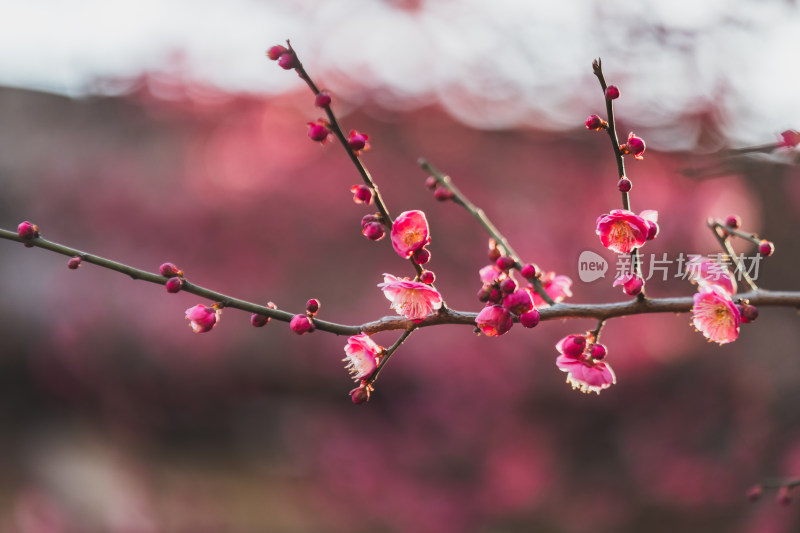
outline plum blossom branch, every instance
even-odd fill
[[[514,260],[514,266],[518,271],[523,267],[519,256],[513,249],[506,238],[499,231],[482,209],[473,204],[455,185],[450,177],[440,172],[434,167],[424,158],[419,158],[418,163],[423,169],[434,177],[439,185],[443,187],[452,194],[452,200],[466,209],[484,228],[495,241],[505,250],[506,254]],[[557,304],[550,295],[545,291],[540,279],[537,277],[532,280],[533,286],[537,293],[551,306]]]
[[[385,350],[375,371],[367,380],[367,385],[372,385],[377,379],[380,373],[395,352],[416,329],[418,325],[414,324],[403,332],[391,347]]]
[[[708,226],[712,231],[715,237],[723,249],[725,253],[735,265],[735,270],[739,271],[742,277],[748,285],[754,291],[759,291],[758,287],[747,271],[732,247],[727,232],[731,229],[714,219],[709,219],[707,222]]]
[[[626,179],[625,167],[624,162],[623,153],[620,147],[618,135],[616,130],[613,106],[613,100],[619,96],[619,91],[614,87],[615,93],[610,93],[609,88],[604,77],[601,60],[598,58],[592,62],[593,73],[597,78],[605,97],[607,117],[607,127],[605,128],[609,136],[614,154],[618,170],[618,175],[620,180]],[[632,271],[638,274],[639,278],[643,278],[638,247],[630,252],[632,265]],[[620,187],[622,198],[623,210],[631,210],[630,203],[629,192]],[[644,284],[638,296],[640,298],[645,298]]]

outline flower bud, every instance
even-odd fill
[[[779,488],[776,497],[778,503],[785,506],[791,503],[791,488],[785,485]]]
[[[368,149],[368,136],[359,132],[356,130],[352,130],[349,134],[348,140],[348,144],[351,149],[356,152],[363,150]]]
[[[414,251],[412,255],[412,258],[415,263],[419,265],[423,265],[429,262],[431,255],[427,248],[421,248]]]
[[[251,325],[255,327],[262,327],[266,325],[270,321],[270,317],[256,313],[253,313],[250,318]]]
[[[619,98],[620,94],[619,88],[614,85],[610,85],[606,88],[605,93],[605,97],[610,100],[614,100],[618,98]]]
[[[584,352],[586,345],[586,338],[582,335],[570,335],[564,339],[561,345],[561,352],[565,355],[576,358],[580,357]]]
[[[598,361],[604,359],[607,353],[606,347],[602,344],[594,344],[591,349],[590,354],[592,358]]]
[[[428,176],[426,179],[425,184],[427,188],[432,190],[436,188],[438,181],[434,176]]]
[[[307,301],[306,309],[307,313],[311,315],[315,315],[318,311],[321,305],[320,301],[317,299],[311,299]]]
[[[759,484],[752,486],[746,493],[746,496],[749,501],[754,502],[760,499],[763,493],[763,487]]]
[[[507,271],[513,267],[515,262],[511,257],[507,256],[500,256],[496,261],[496,265],[500,270]]]
[[[82,258],[79,256],[75,256],[71,258],[70,258],[67,265],[69,269],[75,270],[76,269],[80,266],[82,262]]]
[[[351,399],[354,404],[361,404],[365,403],[369,400],[370,396],[370,387],[362,384],[362,385],[350,391],[350,395]]]
[[[306,315],[302,315],[298,314],[293,317],[290,322],[290,326],[291,330],[300,335],[304,334],[308,332],[313,332],[315,328],[312,321]]]
[[[771,256],[774,252],[774,245],[772,242],[765,240],[761,240],[758,247],[758,253],[765,257]]]
[[[618,182],[617,185],[620,192],[626,193],[630,191],[632,187],[632,182],[628,178],[623,176]]]
[[[519,315],[520,323],[526,328],[532,328],[539,324],[540,318],[540,313],[537,309],[532,309],[524,314]]]
[[[167,262],[163,264],[159,267],[159,271],[162,276],[170,278],[177,276],[183,276],[184,273],[177,266],[172,263]]]
[[[370,204],[372,200],[372,192],[370,188],[364,185],[355,185],[351,187],[350,191],[354,196],[354,202],[358,204],[364,203],[366,204]]]
[[[442,202],[453,198],[453,194],[450,190],[445,187],[441,186],[437,186],[434,191],[434,198],[438,201]]]
[[[315,106],[321,108],[328,108],[332,100],[330,94],[326,91],[322,91],[315,96]]]
[[[510,312],[503,307],[494,305],[486,306],[476,317],[476,325],[486,336],[499,336],[505,334],[513,325],[513,320]]]
[[[523,289],[507,295],[503,300],[503,307],[504,307],[516,315],[521,315],[530,311],[533,307],[533,299],[529,290]]]
[[[503,299],[503,293],[497,288],[492,288],[489,294],[488,300],[490,303],[497,304]]]
[[[290,70],[296,68],[298,64],[297,59],[293,51],[287,51],[279,56],[278,61],[278,65],[285,70]]]
[[[726,226],[732,229],[738,229],[741,225],[741,220],[739,216],[735,215],[729,215],[725,220],[725,226]]]
[[[495,246],[496,247],[490,247],[488,251],[488,256],[491,261],[497,261],[501,256],[502,255],[499,249]]]
[[[308,130],[307,134],[310,139],[317,142],[324,142],[327,138],[329,131],[325,122],[321,118],[316,122],[307,122]]]
[[[18,225],[18,235],[22,238],[27,240],[37,238],[40,236],[38,226],[28,221],[24,221]]]
[[[267,53],[267,57],[271,60],[275,61],[279,59],[279,57],[288,51],[287,48],[281,45],[275,45],[268,49]]]
[[[786,130],[780,134],[782,139],[779,145],[786,147],[797,147],[800,142],[800,132],[793,130]]]
[[[381,224],[377,222],[369,222],[363,226],[362,230],[362,234],[369,239],[373,241],[378,241],[382,239],[385,235],[385,227]]]
[[[758,318],[759,314],[758,308],[745,302],[744,303],[738,304],[737,307],[740,313],[742,323],[749,323],[754,322]]]
[[[509,294],[514,293],[518,286],[515,280],[511,278],[507,278],[500,283],[500,288],[504,293]]]
[[[428,270],[423,270],[419,277],[419,281],[429,285],[434,283],[435,279],[435,275],[432,271]]]
[[[643,159],[642,155],[644,152],[646,147],[644,141],[631,132],[628,138],[627,143],[620,146],[620,152],[624,155],[633,155],[637,159]]]
[[[585,123],[586,128],[590,130],[594,130],[598,131],[604,129],[608,127],[608,123],[597,115],[590,115]]]
[[[529,263],[523,266],[521,270],[522,276],[529,280],[533,280],[537,274],[537,269],[535,265]]]
[[[623,291],[627,294],[631,296],[635,296],[641,293],[644,283],[641,277],[637,276],[631,276],[628,280],[623,283]]]
[[[183,282],[181,278],[176,276],[176,277],[169,278],[165,284],[166,289],[168,293],[176,293],[180,291],[182,287]]]

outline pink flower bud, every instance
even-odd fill
[[[632,182],[626,177],[622,177],[618,182],[617,186],[620,192],[626,193],[630,191],[632,187]]]
[[[619,98],[620,94],[619,88],[613,85],[610,85],[606,88],[605,93],[605,97],[610,100],[614,100],[618,98]]]
[[[758,484],[752,487],[746,492],[746,496],[749,501],[754,502],[760,499],[763,493],[763,487]]]
[[[604,359],[607,353],[606,347],[602,344],[594,344],[591,349],[590,354],[593,359],[598,361]]]
[[[448,189],[442,186],[437,186],[434,191],[434,198],[438,201],[442,202],[453,198],[453,193]]]
[[[76,269],[80,266],[82,262],[82,258],[79,256],[75,256],[71,258],[70,258],[67,265],[69,269],[75,270]]]
[[[348,144],[351,149],[356,152],[369,149],[368,140],[368,136],[359,132],[356,130],[352,130],[349,134],[348,140]]]
[[[491,261],[496,262],[501,256],[502,255],[500,250],[495,246],[490,246],[489,250],[488,251],[488,256]]]
[[[288,51],[287,48],[281,45],[275,45],[268,49],[267,53],[267,57],[271,60],[275,61],[279,59],[280,56]]]
[[[494,304],[499,304],[503,298],[503,294],[500,290],[496,288],[492,288],[489,294],[488,301]]]
[[[537,274],[537,269],[535,265],[531,264],[527,264],[522,267],[521,272],[522,276],[529,280],[533,280]]]
[[[765,240],[761,240],[758,247],[758,253],[765,257],[771,256],[774,252],[774,245],[772,242]]]
[[[750,323],[755,321],[759,317],[759,312],[756,306],[751,305],[747,303],[743,303],[736,306],[741,314],[741,319],[742,323]]]
[[[363,226],[362,230],[362,234],[369,239],[373,241],[378,241],[382,239],[385,235],[385,227],[381,224],[377,222],[370,222]]]
[[[505,256],[500,256],[496,261],[496,265],[500,270],[507,271],[513,267],[515,262],[511,257]]]
[[[176,293],[180,291],[182,287],[183,282],[181,278],[176,276],[176,277],[169,278],[165,284],[166,289],[168,293]]]
[[[327,139],[329,132],[327,124],[323,119],[319,119],[315,122],[307,122],[308,130],[307,134],[310,139],[317,142],[323,142]]]
[[[645,150],[645,142],[640,138],[631,132],[628,137],[627,144],[620,145],[620,152],[624,155],[633,155],[637,159],[643,159],[642,155]]]
[[[483,302],[487,302],[493,289],[492,285],[483,285],[477,294],[479,301]]]
[[[428,176],[426,179],[425,184],[427,188],[432,190],[436,188],[438,181],[434,176]]]
[[[297,59],[293,51],[287,51],[279,56],[278,61],[278,65],[285,70],[290,70],[296,68],[298,64]]]
[[[486,336],[499,336],[505,334],[513,325],[513,320],[510,312],[503,307],[495,305],[484,307],[476,318],[476,325]]]
[[[432,271],[428,270],[423,270],[419,277],[419,281],[426,284],[430,285],[434,283],[435,279],[435,275]]]
[[[177,266],[172,263],[167,262],[163,264],[159,267],[159,271],[162,276],[170,278],[177,276],[182,276],[185,274]]]
[[[255,327],[262,327],[266,325],[270,321],[270,317],[256,313],[253,313],[250,318],[251,325]]]
[[[725,220],[725,225],[732,229],[738,229],[741,225],[741,218],[736,215],[729,215]]]
[[[426,248],[421,248],[413,252],[412,257],[413,260],[416,264],[421,265],[427,264],[430,260],[431,256],[430,251]]]
[[[625,293],[632,296],[638,295],[642,290],[644,284],[642,278],[637,275],[631,274],[623,274],[614,280],[613,286],[622,285]]]
[[[27,239],[33,239],[39,237],[39,228],[34,224],[28,221],[24,221],[18,225],[18,234],[20,238]]]
[[[358,204],[370,204],[372,200],[372,192],[370,188],[364,185],[355,185],[351,187],[350,191],[354,196],[354,202]]]
[[[503,300],[503,307],[504,307],[516,315],[521,315],[529,311],[533,308],[533,300],[530,291],[526,289],[522,289],[507,295]]]
[[[186,319],[190,320],[190,325],[195,333],[201,333],[210,331],[215,326],[218,320],[222,310],[200,304],[186,310]]]
[[[514,293],[518,286],[517,282],[511,278],[507,278],[500,283],[500,289],[504,292],[508,294]]]
[[[793,130],[786,130],[780,134],[783,140],[779,144],[785,147],[797,147],[800,142],[800,132]]]
[[[370,396],[370,387],[362,384],[362,385],[350,391],[350,395],[351,399],[354,404],[361,404],[365,403],[369,400]]]
[[[315,328],[312,321],[305,315],[298,314],[293,317],[290,322],[290,326],[291,330],[300,335],[304,334],[308,332],[313,332]]]
[[[586,347],[586,338],[582,335],[569,335],[561,340],[557,345],[558,351],[564,355],[574,358],[580,357],[583,353]]]
[[[322,91],[315,96],[315,106],[321,108],[328,108],[332,100],[330,94],[326,91]]]
[[[779,488],[776,497],[778,503],[785,506],[791,503],[791,488],[785,485]]]
[[[540,313],[537,309],[532,309],[524,314],[519,315],[520,323],[526,328],[532,328],[539,324],[540,318]]]
[[[608,127],[608,123],[597,115],[590,115],[585,123],[586,128],[590,130],[594,130],[598,131],[604,129]]]
[[[362,228],[366,226],[367,224],[376,222],[380,224],[380,218],[381,217],[376,214],[368,214],[370,215],[365,215],[361,220],[361,224]]]
[[[311,299],[307,301],[306,310],[308,314],[315,315],[318,311],[321,305],[320,301],[317,299]]]

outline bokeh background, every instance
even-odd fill
[[[301,79],[265,59],[263,51],[289,37],[317,83],[331,91],[344,128],[366,132],[374,148],[363,155],[393,212],[424,209],[433,231],[431,268],[450,307],[477,312],[478,270],[487,263],[487,235],[461,208],[434,200],[415,161],[426,156],[483,208],[526,260],[574,278],[574,302],[618,301],[625,296],[611,285],[615,259],[593,235],[596,216],[619,206],[615,164],[606,137],[584,129],[585,116],[605,109],[590,61],[602,56],[607,79],[623,91],[617,109],[621,136],[633,130],[649,143],[644,161],[628,161],[634,210],[659,209],[661,233],[644,254],[718,253],[704,220],[737,212],[747,228],[775,241],[777,253],[760,265],[759,282],[764,288],[798,290],[800,178],[795,150],[726,158],[725,149],[776,141],[778,131],[800,126],[795,56],[800,47],[798,7],[794,1],[671,2],[273,1],[251,2],[0,2],[0,227],[32,219],[49,239],[153,271],[165,260],[177,263],[194,283],[299,313],[309,297],[321,299],[323,319],[355,325],[391,313],[377,285],[385,272],[411,274],[387,243],[363,239],[358,221],[370,210],[353,203],[348,189],[360,179],[339,145],[310,143],[304,124],[321,116]],[[790,532],[800,527],[799,506],[745,502],[744,491],[763,477],[800,475],[800,333],[793,309],[765,309],[731,346],[710,345],[690,327],[688,315],[637,316],[611,321],[602,334],[619,383],[596,397],[570,390],[554,363],[559,338],[595,327],[592,321],[547,322],[530,331],[517,326],[501,338],[476,337],[469,327],[445,326],[415,332],[387,368],[369,405],[353,407],[347,394],[352,385],[341,363],[345,339],[321,332],[299,337],[280,321],[253,329],[247,314],[228,309],[212,333],[193,335],[182,315],[200,300],[89,265],[70,272],[65,257],[0,241],[0,530],[17,533],[106,532],[516,532]],[[608,277],[592,283],[579,282],[576,262],[581,251],[594,250],[612,263]],[[648,284],[652,296],[689,295],[694,289],[671,267],[669,280]],[[389,346],[396,334],[380,333],[375,340]]]

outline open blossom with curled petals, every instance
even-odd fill
[[[694,256],[687,262],[685,267],[689,280],[695,283],[700,287],[716,287],[723,291],[730,296],[736,293],[737,289],[737,283],[733,275],[728,271],[727,267],[708,258],[700,256]]]
[[[378,345],[366,334],[359,334],[349,338],[345,347],[346,358],[342,360],[347,362],[346,368],[353,374],[353,379],[358,380],[365,379],[372,375],[377,367],[378,357],[383,349]]]
[[[740,312],[727,293],[717,287],[702,287],[694,296],[694,303],[692,309],[693,325],[707,338],[711,341],[723,344],[735,341],[738,337],[741,320]]]
[[[430,243],[429,229],[427,219],[422,211],[415,210],[401,213],[395,220],[392,225],[391,234],[391,239],[393,247],[398,254],[404,258],[409,258],[418,250]]]
[[[571,335],[560,340],[556,347],[560,354],[557,358],[556,364],[559,369],[567,373],[567,381],[573,388],[585,393],[592,392],[598,393],[616,383],[616,377],[610,365],[600,360],[605,357],[605,350],[597,350],[598,356],[602,351],[602,355],[598,359],[592,358],[593,346],[584,339],[583,343],[574,342],[577,338],[583,336]]]
[[[221,313],[220,309],[200,304],[186,310],[186,319],[190,320],[190,325],[195,333],[200,333],[210,331],[216,324]]]
[[[513,319],[511,314],[508,310],[501,306],[495,305],[490,305],[483,308],[476,318],[476,325],[486,336],[500,336],[510,330],[513,325]]]
[[[387,299],[392,302],[390,307],[402,316],[415,321],[421,321],[433,311],[441,308],[443,300],[439,292],[428,285],[405,278],[398,278],[392,275],[384,273],[384,283],[378,284]]]
[[[567,297],[572,297],[571,289],[572,281],[568,276],[562,275],[557,275],[551,271],[543,275],[540,281],[545,292],[557,303],[561,302]],[[533,289],[531,293],[535,307],[541,307],[550,305],[538,294]]]
[[[494,264],[492,264],[484,267],[479,270],[479,274],[481,281],[485,284],[490,284],[506,275]]]
[[[605,247],[617,253],[630,253],[633,249],[641,247],[645,243],[652,231],[653,237],[658,231],[658,224],[652,220],[657,217],[657,212],[653,211],[644,212],[648,218],[635,214],[628,210],[616,209],[597,218],[596,232]]]

